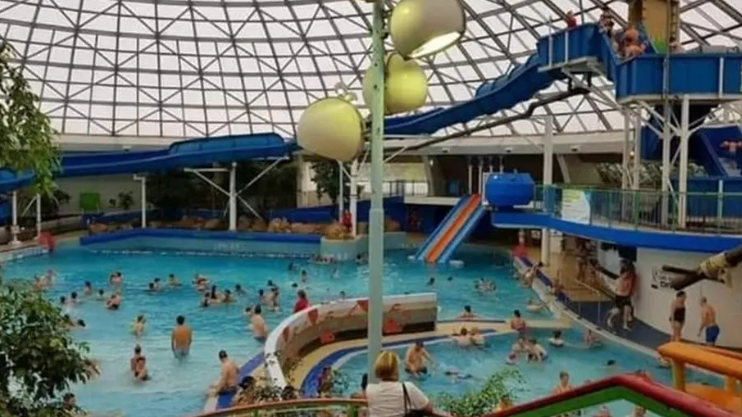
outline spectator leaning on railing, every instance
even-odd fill
[[[374,373],[380,382],[369,384],[366,389],[366,396],[368,404],[369,417],[420,417],[426,415],[434,416],[442,414],[435,412],[428,398],[411,382],[400,382],[399,365],[399,358],[392,352],[384,351],[377,357],[375,364]]]

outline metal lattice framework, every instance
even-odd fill
[[[341,82],[360,97],[361,77],[368,64],[370,6],[361,1],[329,0],[0,0],[0,35],[18,49],[19,61],[32,85],[42,98],[42,106],[61,133],[115,136],[187,137],[274,131],[289,138],[303,109],[311,102],[328,94]],[[610,7],[618,24],[624,26],[628,8],[626,1],[575,0],[462,0],[468,20],[466,36],[457,46],[423,63],[430,80],[429,107],[445,106],[470,98],[483,80],[493,80],[530,56],[538,38],[564,26],[562,19],[570,9],[584,22],[597,22],[603,6]],[[742,46],[742,14],[731,5],[738,0],[682,0],[682,45],[687,49],[702,45]],[[538,109],[535,115],[553,114],[557,132],[621,130],[624,118],[613,106],[591,96],[576,97]],[[543,128],[536,120],[525,120],[475,133],[482,136],[527,135],[542,132]],[[496,116],[504,116],[525,110],[527,102]],[[566,90],[566,83],[557,83],[544,94]],[[596,79],[594,86],[610,94],[611,87]],[[468,124],[471,129],[489,119],[483,118]],[[457,132],[456,125],[441,134]]]

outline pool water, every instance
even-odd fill
[[[298,272],[288,272],[288,260],[273,258],[242,258],[226,256],[185,256],[169,253],[135,254],[98,254],[74,245],[66,245],[50,256],[29,258],[8,264],[4,269],[5,278],[29,279],[49,269],[57,270],[58,278],[55,286],[47,292],[53,301],[76,290],[81,295],[84,281],[90,281],[95,291],[102,287],[108,291],[108,276],[113,270],[124,273],[124,295],[121,309],[115,312],[104,309],[103,302],[86,299],[70,313],[87,321],[88,329],[76,331],[76,338],[89,343],[92,357],[101,362],[102,375],[93,382],[74,388],[81,406],[96,413],[122,412],[131,417],[170,417],[197,413],[203,408],[205,389],[219,377],[218,351],[224,348],[239,365],[261,352],[261,346],[251,337],[242,312],[245,305],[257,303],[257,290],[264,287],[270,278],[281,288],[282,313],[265,312],[266,321],[273,328],[292,311],[294,297],[290,284],[298,281]],[[471,305],[475,313],[483,316],[505,318],[535,295],[519,287],[508,266],[494,267],[491,252],[464,253],[460,257],[467,263],[464,269],[426,266],[406,259],[412,252],[389,252],[386,257],[384,288],[386,295],[435,290],[439,294],[440,318],[453,318],[461,312],[463,305]],[[310,272],[306,287],[310,300],[315,303],[337,297],[342,289],[349,297],[366,295],[368,267],[347,263],[338,265],[338,277],[333,277],[334,266],[311,265],[305,261],[294,261],[297,266]],[[239,282],[249,293],[233,304],[205,309],[199,307],[200,294],[192,287],[191,280],[196,272],[205,275],[221,289],[232,288]],[[194,331],[194,343],[189,357],[181,362],[174,359],[170,351],[170,332],[178,315],[183,315]],[[142,345],[152,380],[145,383],[134,383],[128,369],[130,356],[136,343]],[[171,272],[180,278],[183,287],[152,295],[145,291],[147,285],[155,276],[165,279]],[[499,288],[497,295],[480,295],[473,292],[475,280],[483,276],[496,280]],[[147,317],[147,328],[139,341],[129,330],[134,318],[142,313]],[[431,276],[437,277],[437,284],[430,288],[427,283]]]
[[[655,359],[634,351],[607,343],[602,347],[586,350],[582,345],[582,335],[575,330],[564,331],[565,347],[557,348],[548,345],[549,331],[543,330],[532,333],[549,353],[548,359],[541,363],[528,363],[523,355],[519,356],[517,365],[506,365],[506,358],[515,340],[515,335],[489,336],[485,348],[459,347],[448,341],[430,344],[426,347],[437,365],[428,377],[414,381],[432,400],[440,393],[461,394],[470,391],[476,391],[487,378],[499,370],[515,368],[526,382],[511,381],[514,399],[518,403],[549,395],[556,385],[560,371],[569,371],[571,384],[578,385],[621,373],[635,372],[640,369],[648,370],[655,380],[668,385],[672,383],[670,370],[658,368]],[[349,356],[335,363],[339,371],[350,384],[349,392],[357,391],[360,378],[366,371],[367,355],[363,353]],[[634,406],[622,400],[609,406],[614,417],[628,415]],[[719,380],[711,376],[688,370],[689,381],[719,384]],[[455,370],[463,374],[471,375],[471,379],[453,379],[444,373],[448,370]],[[403,359],[406,352],[407,346],[393,349]],[[608,360],[615,360],[616,366],[606,366]],[[411,380],[407,375],[403,375],[402,380]]]

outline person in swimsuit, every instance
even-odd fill
[[[672,332],[671,341],[681,341],[683,328],[685,323],[686,315],[686,308],[685,303],[687,296],[684,291],[680,291],[676,294],[676,298],[672,302],[669,320],[671,324]]]
[[[517,332],[521,337],[525,337],[526,332],[527,328],[527,324],[525,320],[521,316],[520,310],[514,310],[513,315],[510,321],[510,325],[511,329]]]
[[[176,318],[176,325],[173,329],[171,335],[171,348],[173,353],[176,358],[182,358],[188,355],[192,341],[192,330],[189,326],[185,324],[185,317],[181,315]]]
[[[625,265],[624,270],[618,279],[616,284],[615,297],[615,308],[608,317],[608,324],[610,328],[613,328],[613,322],[618,315],[622,316],[624,330],[630,330],[628,324],[631,318],[632,310],[631,296],[633,289],[633,280],[630,269]]]
[[[136,317],[135,321],[132,325],[132,331],[136,337],[140,337],[144,331],[145,330],[145,326],[146,320],[144,315],[140,315]]]
[[[707,345],[714,346],[720,333],[720,329],[716,321],[716,313],[714,307],[709,304],[706,297],[701,297],[700,301],[701,309],[701,324],[698,333],[698,337],[701,338],[701,334],[705,329],[705,342]]]
[[[427,363],[432,363],[432,358],[425,348],[423,341],[418,341],[408,349],[405,359],[405,371],[417,377],[427,374],[428,370]]]
[[[239,368],[230,360],[226,351],[222,350],[218,354],[221,365],[221,375],[219,381],[211,387],[210,392],[212,396],[216,396],[224,394],[233,394],[237,392],[238,386]]]
[[[106,308],[110,310],[118,310],[120,307],[121,302],[121,298],[120,296],[116,294],[112,294],[106,303]]]
[[[250,326],[253,333],[254,338],[260,341],[265,340],[268,334],[268,328],[262,315],[262,309],[260,305],[256,305],[253,310],[252,314],[250,318]]]
[[[559,382],[555,388],[554,387],[553,394],[555,395],[564,393],[573,389],[573,387],[570,383],[570,377],[569,373],[565,371],[561,371],[559,374]]]
[[[89,281],[85,281],[83,289],[83,295],[88,296],[92,295],[93,291],[92,285]]]
[[[478,318],[472,311],[472,309],[470,305],[465,305],[464,307],[464,311],[459,315],[459,319],[466,320],[473,320]]]
[[[150,376],[148,375],[148,371],[146,367],[146,359],[144,356],[140,356],[140,357],[136,359],[134,371],[134,376],[137,381],[146,381],[150,379]]]
[[[142,349],[140,345],[136,344],[134,348],[134,354],[130,359],[130,370],[133,374],[134,373],[136,368],[136,364],[139,358],[143,357],[142,353]]]
[[[178,287],[181,285],[177,278],[174,274],[170,273],[168,279],[168,286],[172,288],[177,287]]]

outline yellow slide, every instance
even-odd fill
[[[671,342],[658,347],[658,352],[665,358],[670,360],[672,364],[674,388],[675,388],[712,403],[728,411],[742,415],[742,399],[739,385],[742,380],[742,354],[722,349],[677,342]],[[691,365],[725,376],[725,388],[721,389],[707,385],[695,384],[686,384],[685,365]]]

